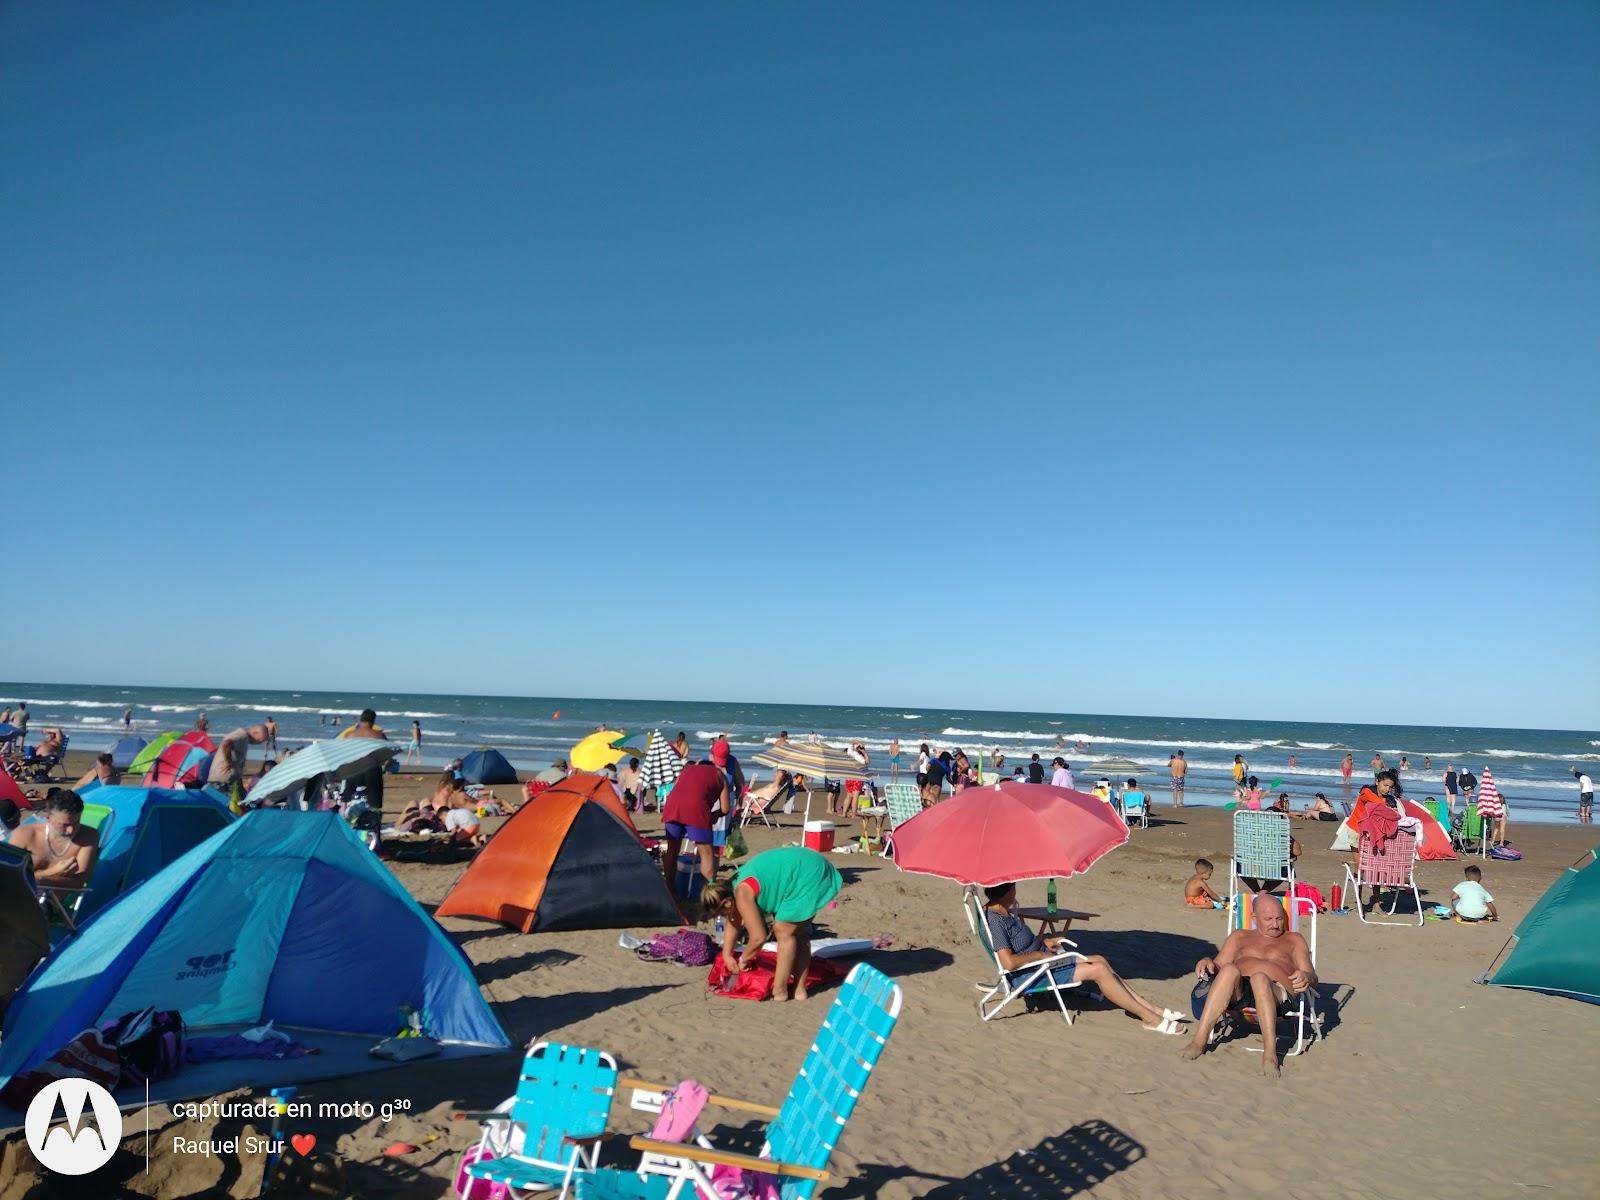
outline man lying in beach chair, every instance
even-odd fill
[[[1232,931],[1217,955],[1199,960],[1195,972],[1202,984],[1204,1002],[1197,1027],[1181,1055],[1186,1060],[1198,1059],[1213,1042],[1213,1035],[1227,1012],[1253,996],[1256,1021],[1261,1028],[1264,1054],[1263,1072],[1272,1077],[1280,1073],[1277,1052],[1277,1021],[1287,1014],[1297,1022],[1296,1042],[1288,1054],[1299,1054],[1320,1034],[1314,1002],[1317,977],[1314,966],[1315,904],[1299,897],[1293,902],[1300,917],[1310,914],[1312,941],[1290,928],[1282,902],[1269,892],[1244,898],[1250,908],[1250,927]]]
[[[1074,943],[1063,937],[1040,938],[1013,911],[1016,895],[1014,882],[983,889],[983,904],[979,904],[977,895],[970,888],[964,901],[969,923],[999,974],[997,983],[976,985],[981,994],[976,1004],[979,1017],[988,1022],[1017,997],[1052,995],[1069,1026],[1074,1019],[1061,993],[1084,983],[1094,983],[1106,1000],[1130,1015],[1139,1018],[1146,1029],[1169,1035],[1181,1034],[1187,1017],[1176,1011],[1157,1008],[1133,991],[1103,957],[1077,953]]]
[[[769,827],[775,827],[767,812],[775,806],[781,806],[792,792],[792,780],[789,773],[780,769],[775,772],[773,779],[763,786],[749,788],[741,803],[741,825],[748,825],[756,819]]]
[[[24,749],[23,757],[17,762],[16,775],[19,780],[34,782],[50,782],[64,761],[69,738],[57,727],[46,731],[44,738],[35,746]],[[64,781],[66,776],[63,770],[60,777]]]

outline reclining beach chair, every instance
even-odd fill
[[[1385,914],[1394,917],[1401,892],[1408,890],[1412,893],[1416,910],[1415,926],[1423,925],[1424,917],[1414,876],[1416,838],[1412,833],[1402,832],[1385,841],[1375,841],[1370,834],[1362,833],[1359,844],[1357,870],[1353,875],[1348,862],[1344,864],[1345,876],[1357,915],[1363,923],[1374,925],[1402,925],[1413,924],[1409,919],[1383,920],[1374,915],[1369,917],[1360,901],[1360,886],[1392,888],[1395,896]]]
[[[1486,859],[1488,855],[1489,841],[1483,820],[1475,803],[1465,806],[1462,812],[1454,816],[1450,823],[1450,834],[1454,848],[1465,853],[1475,854]]]
[[[1121,798],[1122,805],[1121,811],[1125,821],[1131,825],[1137,822],[1141,827],[1148,828],[1149,803],[1147,794],[1142,791],[1125,791]]]
[[[757,795],[757,790],[753,785],[746,793],[741,802],[741,826],[747,826],[754,820],[758,820],[769,827],[776,827],[768,814],[769,810],[776,805],[781,805],[793,792],[792,782],[769,797]]]
[[[1054,968],[1084,956],[1074,950],[1062,951],[1046,959],[1028,963],[1017,970],[1008,973],[1002,969],[994,949],[980,896],[973,888],[967,888],[962,903],[968,923],[996,973],[996,982],[974,984],[980,994],[976,1002],[977,1013],[984,1022],[993,1019],[1014,999],[1052,995],[1066,1022],[1072,1024],[1075,1016],[1065,1003],[1063,992],[1079,986],[1079,982],[1064,984],[1056,982],[1051,973]],[[1065,945],[1076,947],[1076,943],[1066,940]]]
[[[774,1176],[782,1200],[808,1200],[829,1177],[826,1166],[895,1025],[904,996],[899,986],[870,965],[859,962],[851,971],[827,1013],[780,1109],[712,1095],[707,1103],[737,1112],[770,1119],[758,1157],[716,1150],[699,1133],[679,1144],[634,1136],[629,1144],[644,1154],[639,1169],[633,1172],[607,1168],[576,1177],[575,1194],[579,1200],[688,1200],[717,1195],[710,1180],[713,1167],[723,1165]],[[642,1089],[659,1099],[665,1088],[626,1078],[622,1084]]]
[[[509,1111],[458,1113],[457,1118],[483,1122],[477,1160],[466,1165],[465,1179],[504,1185],[514,1200],[539,1193],[554,1192],[567,1197],[575,1178],[596,1170],[601,1142],[611,1136],[605,1133],[617,1080],[617,1065],[611,1055],[593,1049],[539,1041],[529,1049],[521,1068],[517,1088]]]
[[[1316,1006],[1316,993],[1314,988],[1298,996],[1294,1005],[1280,1008],[1277,1014],[1278,1023],[1293,1022],[1295,1038],[1293,1046],[1284,1052],[1285,1057],[1300,1055],[1322,1036],[1322,1017]],[[1317,961],[1317,906],[1309,897],[1294,895],[1285,904],[1289,929],[1305,936],[1314,969]],[[1259,1023],[1247,990],[1246,1000],[1232,1011],[1250,1023]],[[1226,1035],[1227,1030],[1220,1027],[1213,1035],[1214,1040]],[[1247,916],[1249,928],[1255,926],[1254,916],[1252,912]],[[1252,1052],[1262,1052],[1264,1047],[1252,1046],[1246,1048]],[[1249,897],[1244,897],[1239,903],[1250,905]],[[1236,911],[1230,908],[1230,920],[1235,919]]]
[[[920,814],[923,810],[920,791],[914,783],[894,782],[886,785],[884,792],[888,831],[885,838],[884,855],[892,857],[893,832],[898,826]]]
[[[1240,891],[1240,883],[1251,879],[1262,885],[1279,881],[1287,883],[1289,894],[1293,893],[1294,875],[1289,818],[1281,812],[1239,809],[1233,814],[1234,848],[1230,862],[1229,899],[1230,911]]]
[[[22,758],[18,760],[16,774],[19,781],[34,782],[57,782],[55,774],[58,768],[63,768],[59,781],[65,782],[64,763],[70,737],[64,734],[57,750],[54,754],[39,755],[34,752],[35,748],[26,748]]]

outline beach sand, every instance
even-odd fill
[[[894,948],[866,956],[905,988],[901,1020],[832,1161],[828,1197],[1206,1196],[1421,1196],[1592,1195],[1599,1158],[1589,1104],[1600,1053],[1593,1005],[1472,983],[1554,877],[1595,842],[1585,829],[1526,825],[1512,830],[1522,862],[1482,864],[1503,922],[1372,929],[1350,915],[1321,919],[1318,954],[1327,1036],[1302,1056],[1285,1060],[1281,1080],[1263,1080],[1256,1035],[1228,1042],[1193,1064],[1178,1059],[1184,1039],[1153,1035],[1112,1008],[1088,1004],[1070,1029],[1055,1012],[1026,1013],[1018,1004],[987,1025],[975,1016],[973,983],[990,972],[963,918],[956,883],[900,873],[885,859],[856,853],[834,856],[848,886],[823,923],[843,937],[895,933]],[[513,1044],[546,1038],[605,1048],[631,1073],[667,1083],[693,1076],[717,1092],[779,1104],[832,995],[825,990],[804,1004],[758,1004],[710,997],[700,969],[642,962],[617,946],[617,931],[524,935],[483,922],[448,918],[442,923],[460,941]],[[1217,809],[1171,810],[1161,803],[1152,826],[1059,890],[1061,905],[1102,914],[1070,931],[1084,953],[1099,953],[1154,1003],[1188,1011],[1193,964],[1225,934],[1223,914],[1185,908],[1180,891],[1197,855],[1220,865],[1212,884],[1225,891],[1229,815]],[[412,1108],[385,1126],[378,1118],[299,1122],[342,1169],[344,1194],[380,1197],[444,1197],[459,1153],[475,1139],[476,1126],[451,1120],[452,1110],[491,1108],[513,1089],[518,1053],[307,1085],[300,1097],[315,1102],[409,1100]],[[146,1175],[139,1136],[81,1192],[50,1186],[50,1195],[253,1196],[260,1180],[261,1154],[208,1158],[171,1151],[172,1136],[214,1138],[261,1131],[240,1122],[178,1122],[160,1107],[151,1110],[152,1158]],[[1335,826],[1294,823],[1305,848],[1300,877],[1324,891],[1341,878],[1343,857],[1326,850]],[[0,1146],[0,1200],[35,1195],[40,1171],[17,1133]],[[410,892],[431,910],[463,868],[406,864],[394,868]],[[1419,863],[1425,902],[1445,902],[1465,862]],[[427,789],[426,776],[400,777],[386,792],[389,812]],[[752,851],[798,838],[798,815],[779,830],[749,829]],[[633,1133],[647,1126],[620,1095],[612,1126]],[[398,1159],[383,1156],[386,1145],[439,1138]],[[1043,882],[1022,884],[1022,903],[1043,904]],[[712,1135],[736,1143],[738,1121]]]

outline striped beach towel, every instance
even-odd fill
[[[1483,818],[1499,819],[1504,816],[1504,801],[1495,783],[1491,769],[1485,767],[1477,798],[1479,815]]]

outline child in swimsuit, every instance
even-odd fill
[[[1195,873],[1185,885],[1185,903],[1190,906],[1205,909],[1219,909],[1223,907],[1220,897],[1210,889],[1208,882],[1214,871],[1213,863],[1201,857],[1195,861]]]

